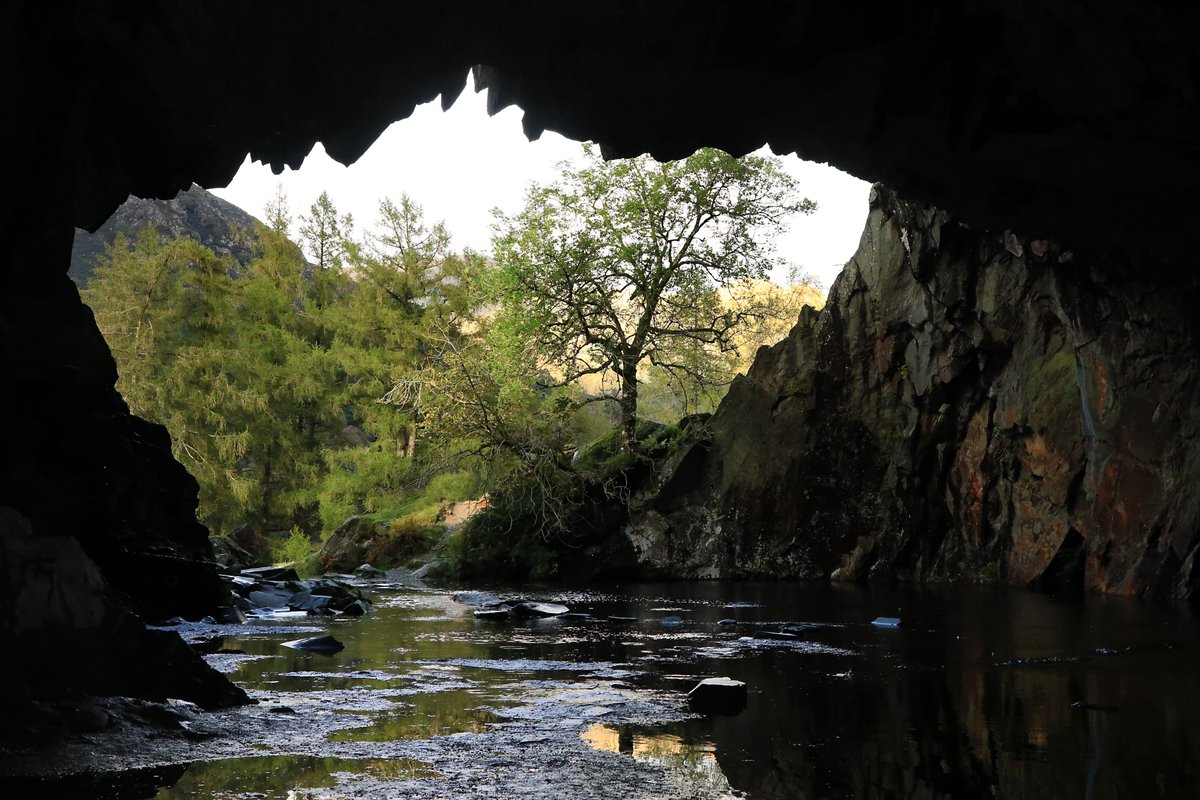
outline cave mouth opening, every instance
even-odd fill
[[[478,502],[483,480],[474,468],[430,474],[413,466],[420,442],[413,400],[419,384],[398,374],[413,364],[384,364],[379,348],[404,349],[394,337],[376,336],[370,349],[346,347],[335,337],[370,338],[354,326],[412,327],[414,317],[380,317],[370,303],[334,308],[387,265],[404,273],[398,280],[423,284],[406,302],[414,314],[428,314],[430,301],[444,307],[465,263],[477,254],[487,261],[498,208],[510,213],[520,207],[529,186],[548,183],[584,162],[580,144],[548,131],[528,142],[518,108],[492,109],[485,93],[460,92],[449,106],[436,98],[387,128],[352,165],[340,165],[317,143],[298,169],[273,170],[249,156],[226,187],[208,190],[195,185],[168,201],[131,199],[93,234],[77,229],[71,270],[118,362],[118,387],[136,414],[169,428],[175,456],[200,482],[200,519],[214,532],[220,556],[315,564],[311,550],[357,515],[428,540],[432,502],[442,516],[456,503]],[[773,271],[768,278],[789,292],[785,302],[816,305],[857,243],[869,186],[835,169],[787,156],[776,161],[817,203],[817,214],[793,216],[778,246],[794,269]],[[267,299],[272,282],[295,293],[329,266],[351,277],[326,299],[295,300],[295,320],[282,321],[286,298]],[[691,411],[711,410],[720,394],[694,399],[652,387],[642,398],[652,417],[670,425]],[[611,402],[590,407],[573,441],[583,448],[612,425],[617,406]],[[285,344],[260,335],[229,338],[220,326],[256,329],[274,325],[279,335],[316,345],[313,353],[287,355]],[[800,311],[797,304],[760,340],[742,348],[747,353],[783,338]],[[350,375],[346,364],[355,359],[371,362],[374,376]],[[388,281],[374,305],[413,289]],[[262,222],[281,239],[267,247],[253,229]],[[379,384],[348,401],[347,386],[365,382]],[[607,373],[585,387],[599,393],[613,377]],[[376,494],[350,485],[367,474]],[[275,305],[239,317],[251,301]],[[155,226],[159,241],[138,235],[146,224]],[[357,449],[378,454],[374,461],[353,454]],[[118,235],[127,246],[106,251]],[[302,318],[325,315],[325,323]],[[774,157],[765,147],[756,156]]]

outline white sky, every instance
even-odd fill
[[[279,184],[284,187],[294,219],[309,208],[321,191],[327,191],[339,212],[353,214],[356,231],[373,228],[379,199],[407,193],[424,208],[427,222],[444,220],[453,239],[452,247],[489,251],[493,207],[510,214],[519,210],[528,183],[554,181],[557,162],[579,158],[581,145],[547,130],[536,142],[528,142],[521,130],[521,110],[512,106],[488,118],[483,95],[468,87],[449,111],[442,113],[438,100],[418,107],[410,117],[392,124],[360,159],[348,167],[338,164],[317,144],[298,170],[287,169],[278,177],[265,165],[247,158],[229,186],[209,190],[261,219]],[[797,217],[778,241],[780,255],[817,277],[826,290],[856,248],[867,213],[868,184],[831,167],[784,156],[785,168],[798,179],[801,193],[819,204],[815,214]]]

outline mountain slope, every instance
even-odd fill
[[[220,255],[231,255],[243,264],[250,258],[252,246],[251,240],[244,232],[253,230],[258,220],[240,208],[193,184],[189,190],[179,192],[173,200],[148,200],[131,196],[94,234],[76,228],[68,276],[79,285],[85,284],[99,258],[103,256],[106,247],[120,232],[131,238],[145,225],[152,223],[165,238],[189,236]]]

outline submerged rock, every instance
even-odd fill
[[[890,628],[900,627],[902,623],[900,618],[890,617],[879,617],[874,619],[871,624],[880,627],[892,627]]]
[[[474,617],[478,619],[493,621],[507,620],[511,618],[508,609],[478,609],[473,611]]]

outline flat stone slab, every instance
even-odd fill
[[[300,580],[295,569],[290,567],[260,567],[241,570],[240,575],[262,580],[295,581]]]
[[[887,627],[891,628],[900,627],[902,623],[900,618],[892,617],[878,617],[870,624],[880,627]]]
[[[325,636],[313,637],[285,642],[284,646],[303,651],[331,654],[340,651],[344,649],[344,645],[333,637],[326,634]]]
[[[688,705],[692,710],[702,714],[731,716],[739,713],[745,708],[747,700],[747,687],[744,682],[725,677],[715,677],[702,680],[688,693]]]
[[[568,613],[569,608],[564,605],[551,603],[529,602],[522,602],[511,606],[510,613],[515,617],[553,617]]]

